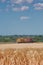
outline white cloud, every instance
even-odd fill
[[[22,11],[27,10],[30,8],[27,6],[22,6],[21,9]]]
[[[32,0],[25,0],[29,3],[32,3],[34,1]]]
[[[0,1],[4,3],[6,1],[7,0],[2,0]]]
[[[32,0],[11,0],[11,2],[18,4],[27,2],[28,3],[32,3],[34,1]]]
[[[32,3],[34,1],[32,0],[0,0],[3,4],[4,2],[3,6],[6,2],[6,5],[4,6],[6,11],[12,10],[13,11],[24,11],[29,9],[29,6],[26,6],[25,2],[26,3]],[[24,6],[22,4],[23,2]],[[18,6],[18,7],[15,6],[19,5]]]
[[[29,7],[27,6],[20,6],[22,7],[15,8],[15,7],[11,9],[14,11],[24,11],[29,9]]]
[[[20,19],[22,20],[26,20],[31,18],[27,16],[26,16],[21,16]]]
[[[43,3],[36,3],[38,4],[34,4],[34,9],[39,10],[43,10]]]
[[[19,4],[23,2],[23,0],[16,0],[15,3],[18,4]]]

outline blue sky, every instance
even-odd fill
[[[14,34],[20,35],[18,34],[25,35],[40,35],[38,34],[43,35],[43,0],[0,0],[0,35],[16,35]]]

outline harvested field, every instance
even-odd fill
[[[36,44],[0,44],[0,65],[43,65],[43,44],[38,44],[34,43]]]

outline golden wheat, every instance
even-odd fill
[[[10,49],[0,50],[0,65],[43,65],[43,49],[37,49],[33,48],[35,49],[31,48],[26,48],[22,49]]]

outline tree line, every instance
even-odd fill
[[[34,42],[43,42],[43,35],[8,35],[4,36],[0,35],[0,42],[17,42],[15,41],[19,38],[32,38]]]

